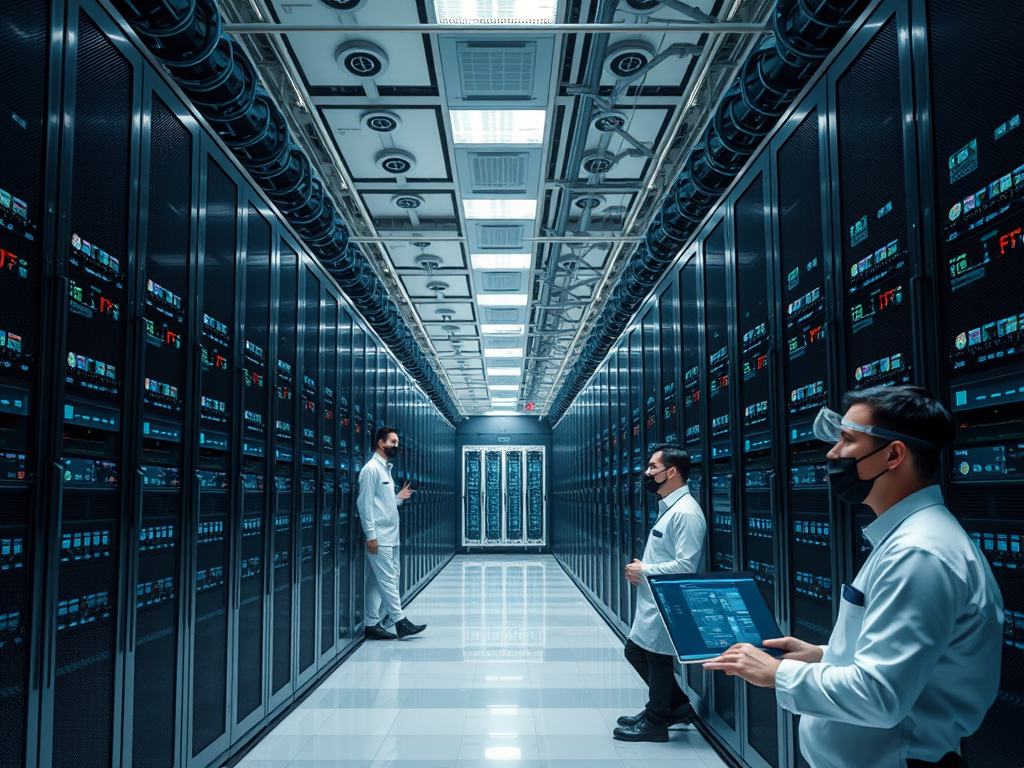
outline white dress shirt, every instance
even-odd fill
[[[863,594],[863,600],[842,600],[838,618],[820,664],[783,661],[775,678],[780,706],[802,716],[799,730],[801,751],[813,768],[902,768],[907,758],[934,761],[959,748],[960,739],[976,731],[996,696],[1000,677],[1004,618],[1001,595],[985,557],[946,508],[938,486],[930,486],[902,500],[863,529],[874,550],[851,585]]]
[[[393,464],[384,460],[375,452],[360,471],[359,478],[359,493],[357,499],[357,507],[366,540],[377,539],[378,546],[397,546],[399,542],[399,519],[398,506],[404,501],[398,498],[391,472]]]
[[[659,501],[660,516],[650,533],[642,558],[642,572],[645,576],[654,574],[692,573],[700,566],[707,525],[702,510],[689,492],[688,486],[684,486]],[[655,653],[675,656],[675,651],[648,584],[644,578],[638,586],[636,611],[629,638],[640,647]]]

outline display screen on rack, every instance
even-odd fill
[[[0,188],[0,226],[31,241],[36,239],[37,227],[30,217],[29,206],[27,202],[17,197],[11,192]]]

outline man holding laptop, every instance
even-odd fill
[[[1004,616],[1001,596],[986,559],[945,506],[934,476],[952,431],[952,419],[943,406],[921,387],[875,387],[846,394],[844,417],[823,408],[815,423],[815,436],[835,445],[828,454],[829,483],[845,503],[868,505],[878,517],[863,530],[873,550],[852,584],[843,586],[840,612],[828,646],[818,647],[790,637],[764,641],[762,646],[785,652],[781,660],[747,643],[736,644],[703,666],[739,676],[755,685],[776,688],[780,706],[800,716],[800,750],[813,768],[956,768],[967,765],[958,753],[960,741],[977,730],[998,692]]]
[[[659,496],[660,517],[651,531],[641,560],[636,559],[624,569],[626,580],[638,586],[635,618],[625,648],[626,658],[649,687],[649,700],[643,712],[633,716],[620,717],[613,735],[616,740],[668,742],[668,726],[690,722],[696,717],[687,697],[676,681],[673,668],[674,652],[673,645],[645,577],[654,574],[695,572],[700,567],[706,530],[705,516],[687,486],[690,464],[688,453],[677,446],[664,444],[656,447],[650,459],[644,480],[645,489]]]

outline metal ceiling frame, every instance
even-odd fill
[[[768,31],[764,24],[733,22],[680,22],[676,24],[641,24],[631,23],[534,24],[497,23],[461,24],[432,23],[411,25],[406,24],[390,25],[358,25],[351,28],[361,33],[451,33],[466,32],[507,35],[511,33],[535,35],[540,34],[568,35],[573,34],[623,32],[653,32],[678,33],[682,32],[761,35]],[[293,33],[328,32],[337,34],[349,28],[339,25],[307,24],[285,24],[269,22],[251,23],[225,23],[224,32],[231,34],[262,34],[279,35]],[[263,0],[254,0],[262,5]]]

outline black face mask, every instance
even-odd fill
[[[643,485],[644,489],[650,493],[654,494],[658,494],[661,488],[667,480],[659,482],[655,479],[656,475],[644,475]]]
[[[388,458],[393,459],[398,455],[399,451],[399,446],[385,446],[384,451]]]
[[[829,484],[841,500],[852,505],[862,504],[870,493],[876,480],[887,472],[888,468],[874,477],[866,480],[859,477],[858,470],[859,462],[888,447],[892,442],[883,445],[861,458],[841,458],[828,460],[827,468]]]

